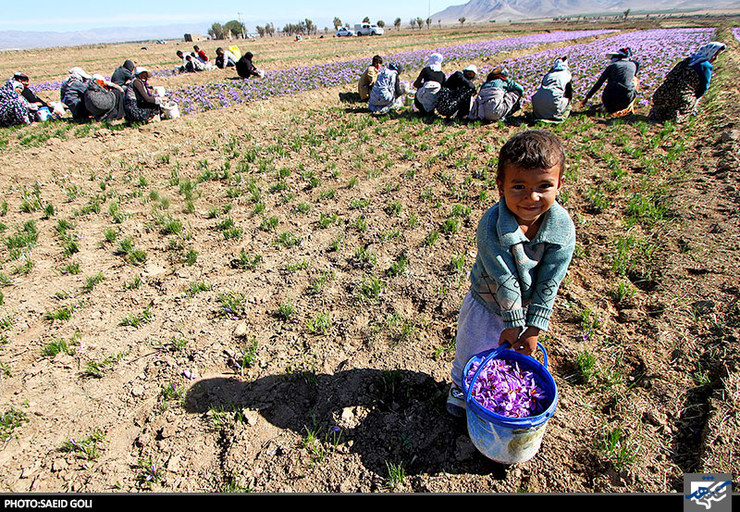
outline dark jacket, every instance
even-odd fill
[[[126,60],[123,65],[117,68],[114,72],[111,77],[111,82],[112,82],[122,87],[130,81],[133,77],[134,63],[130,60]]]
[[[625,59],[621,59],[611,63],[602,73],[598,80],[587,94],[586,101],[597,92],[606,81],[606,85],[602,97],[602,102],[607,112],[617,112],[628,107],[635,98],[637,93],[634,81],[635,76],[639,73],[640,66],[639,62]]]
[[[22,96],[31,104],[36,103],[40,103],[44,107],[50,108],[48,104],[37,96],[32,90],[25,86],[22,92]]]
[[[236,64],[236,70],[239,76],[243,78],[249,78],[252,76],[259,77],[256,67],[253,65],[252,60],[253,55],[249,52],[242,56]]]
[[[72,81],[67,84],[62,102],[67,106],[75,120],[83,120],[88,118],[89,114],[84,103],[84,96],[87,89],[87,83],[80,81]]]
[[[417,89],[421,88],[423,84],[429,81],[434,81],[440,83],[440,85],[444,86],[446,79],[446,75],[441,71],[435,71],[428,67],[423,68],[413,85]]]

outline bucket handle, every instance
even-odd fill
[[[469,401],[472,395],[473,386],[474,382],[478,379],[479,375],[490,360],[494,358],[506,350],[510,349],[511,345],[507,342],[506,342],[490,352],[479,365],[471,380],[470,384],[468,387],[466,395],[466,402]],[[548,358],[544,346],[538,342],[537,345],[543,354],[544,362],[543,366],[547,369],[548,363]]]

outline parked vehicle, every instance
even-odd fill
[[[384,29],[374,24],[364,23],[359,24],[355,24],[354,30],[358,36],[363,35],[384,35]]]
[[[336,36],[339,37],[347,36],[348,37],[352,37],[357,35],[356,32],[348,27],[340,27],[337,31]]]

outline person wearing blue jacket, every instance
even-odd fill
[[[473,356],[508,343],[513,350],[530,356],[536,348],[539,332],[548,330],[558,289],[565,276],[574,252],[576,235],[574,224],[566,210],[556,200],[564,181],[565,151],[559,138],[547,130],[528,130],[514,134],[499,152],[497,176],[500,200],[483,214],[476,232],[477,254],[470,276],[471,283],[460,310],[455,347],[455,357],[451,370],[452,383],[447,400],[447,411],[454,416],[464,416],[466,404],[462,391],[463,369]]]
[[[726,45],[719,42],[711,42],[701,47],[696,53],[679,62],[666,76],[663,83],[656,90],[652,98],[652,106],[649,117],[657,121],[670,121],[681,123],[695,113],[699,100],[708,91],[713,71],[713,63],[719,54],[726,49]]]

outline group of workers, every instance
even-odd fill
[[[494,66],[479,88],[475,83],[479,72],[475,65],[470,65],[447,76],[442,70],[443,56],[437,52],[428,57],[426,65],[412,84],[405,83],[399,78],[404,68],[395,62],[383,67],[383,57],[375,55],[358,80],[358,92],[362,101],[366,101],[371,113],[382,114],[404,106],[406,97],[412,92],[414,109],[423,115],[439,114],[444,117],[488,122],[505,121],[520,110],[524,92],[523,86],[514,80],[505,65]],[[654,93],[649,117],[657,121],[671,120],[679,123],[694,113],[699,100],[708,89],[713,69],[712,63],[726,47],[722,42],[710,42],[677,64]],[[583,107],[603,87],[601,102],[597,109],[612,118],[633,114],[639,90],[640,64],[630,48],[621,48],[606,55],[611,60],[580,102]],[[542,79],[539,87],[531,97],[531,117],[536,121],[560,123],[569,117],[574,100],[573,77],[567,56],[556,58]]]
[[[444,117],[488,122],[505,121],[520,110],[525,89],[512,78],[508,69],[502,65],[494,66],[479,88],[475,83],[479,73],[475,64],[447,76],[442,70],[443,56],[434,52],[412,85],[401,80],[402,65],[395,63],[384,64],[383,58],[377,54],[359,79],[358,90],[361,100],[367,102],[370,112],[382,114],[401,107],[412,92],[414,108],[423,115],[439,114]],[[22,73],[16,73],[0,87],[0,126],[24,124],[63,116],[66,108],[75,120],[115,121],[122,118],[131,123],[146,122],[162,114],[162,107],[167,101],[164,88],[151,88],[148,82],[152,72],[127,60],[114,71],[109,80],[98,74],[89,75],[80,67],[72,68],[60,88],[60,102],[43,102],[29,87],[29,77]],[[698,101],[708,89],[713,69],[712,63],[726,47],[722,42],[710,42],[677,64],[654,93],[649,117],[657,121],[683,121],[695,113]],[[606,54],[611,60],[581,102],[582,107],[603,87],[600,110],[612,118],[632,114],[638,93],[640,65],[629,47]],[[534,120],[558,123],[568,118],[573,104],[573,76],[566,56],[555,60],[531,98],[532,116]],[[206,53],[196,45],[193,52],[176,52],[183,61],[177,72],[195,72],[208,69],[234,67],[241,78],[263,77],[265,73],[254,65],[251,51],[237,57],[232,51],[217,47],[214,65]]]
[[[115,69],[109,80],[100,74],[90,74],[80,67],[72,67],[60,87],[60,102],[47,102],[39,98],[29,87],[29,77],[23,73],[15,73],[0,89],[0,126],[20,125],[62,117],[69,111],[74,121],[83,122],[92,119],[96,121],[113,121],[124,119],[130,123],[145,123],[162,113],[162,106],[168,103],[163,87],[155,91],[148,83],[151,73],[147,68],[134,65],[133,61],[127,60]]]
[[[181,73],[192,73],[211,70],[216,68],[223,69],[234,67],[241,78],[259,77],[264,77],[263,71],[255,67],[253,60],[254,56],[250,51],[241,56],[237,48],[227,49],[219,46],[216,50],[216,58],[212,61],[208,56],[206,52],[197,45],[193,45],[193,52],[184,52],[178,49],[176,53],[181,60],[181,64],[175,68],[176,72]]]

